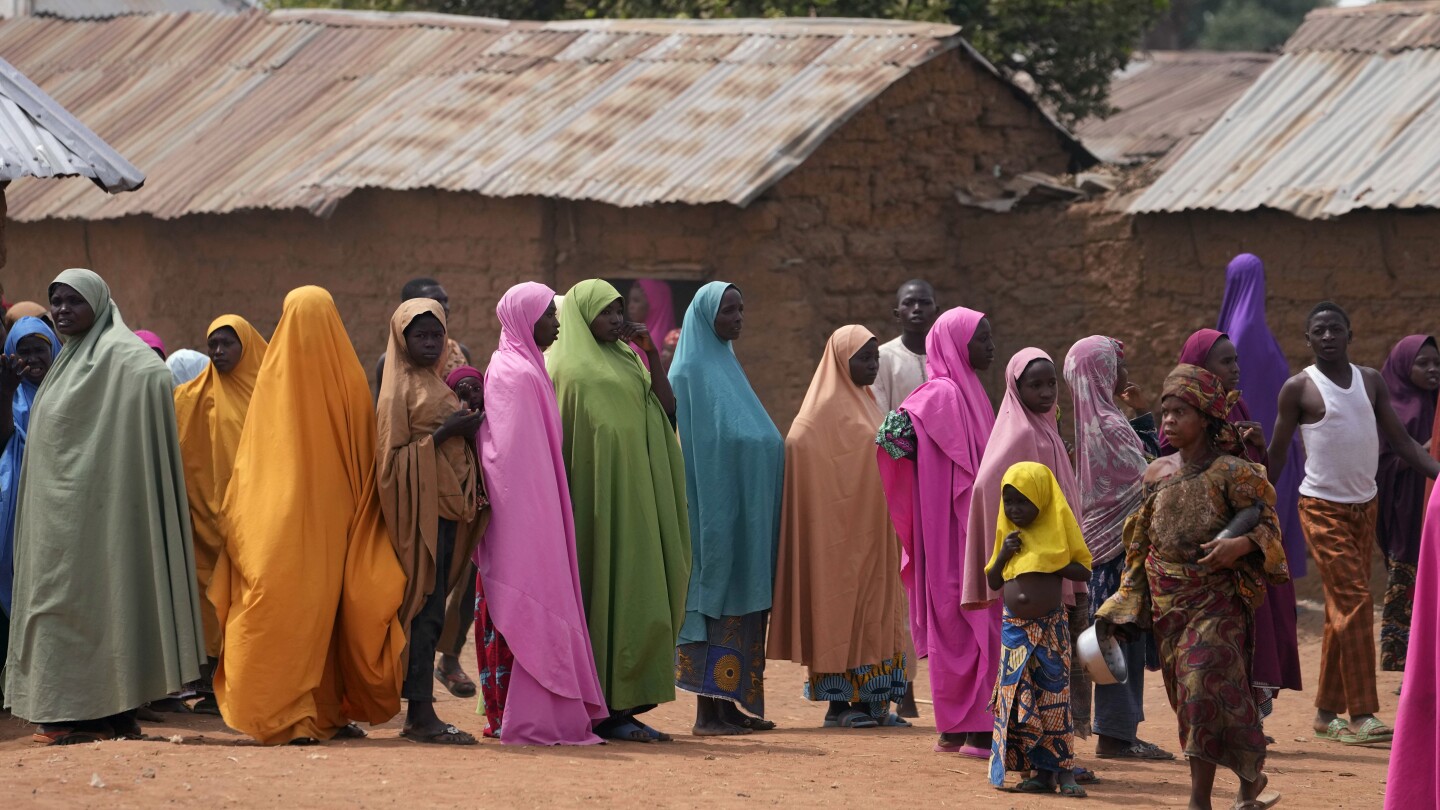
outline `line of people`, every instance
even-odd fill
[[[501,341],[483,373],[448,332],[443,289],[427,278],[408,284],[392,320],[374,401],[332,298],[318,287],[292,291],[269,343],[238,315],[216,319],[207,334],[210,364],[178,389],[146,343],[126,328],[103,280],[87,270],[65,270],[49,288],[52,325],[22,317],[7,340],[0,390],[12,435],[0,460],[0,516],[14,552],[4,703],[53,744],[140,735],[139,706],[194,685],[231,726],[266,744],[364,736],[356,722],[384,723],[406,705],[405,738],[439,745],[477,742],[434,712],[434,683],[466,683],[455,658],[474,619],[488,735],[514,745],[669,741],[641,717],[681,689],[698,695],[694,735],[729,736],[764,731],[766,658],[805,664],[804,697],[825,705],[825,727],[899,726],[917,658],[927,658],[941,752],[988,758],[997,786],[1007,770],[1036,771],[1019,789],[1080,795],[1099,778],[1075,763],[1069,736],[1098,735],[1097,758],[1174,759],[1138,734],[1146,667],[1163,672],[1199,806],[1206,806],[1216,764],[1241,775],[1241,802],[1266,806],[1263,721],[1278,690],[1300,688],[1291,575],[1305,564],[1289,505],[1295,503],[1326,585],[1327,619],[1316,734],[1357,745],[1390,739],[1377,717],[1366,564],[1374,537],[1381,434],[1414,516],[1385,530],[1398,550],[1419,534],[1416,487],[1440,468],[1414,437],[1430,432],[1421,392],[1440,387],[1440,357],[1431,338],[1404,340],[1383,374],[1348,364],[1349,320],[1335,304],[1320,304],[1305,324],[1316,365],[1266,392],[1289,369],[1265,323],[1263,266],[1244,255],[1231,264],[1219,327],[1194,333],[1160,394],[1161,429],[1127,372],[1123,342],[1101,335],[1077,341],[1060,367],[1042,349],[1025,348],[1009,360],[998,413],[978,377],[996,361],[993,324],[977,310],[939,308],[930,284],[908,281],[896,295],[901,336],[885,344],[860,325],[832,333],[789,436],[781,436],[733,353],[744,327],[744,294],[725,281],[703,285],[688,307],[673,358],[666,357],[629,301],[605,280],[582,281],[562,296],[533,281],[511,288],[497,304]],[[1131,679],[1092,689],[1070,648],[1089,624],[1121,642]],[[1074,450],[1062,439],[1057,413],[1062,376],[1074,399]],[[1401,650],[1404,593],[1396,595],[1390,646]],[[1254,527],[1226,534],[1237,512],[1255,512]],[[1390,566],[1397,589],[1406,584],[1403,558]],[[1311,452],[1299,460],[1296,426]]]

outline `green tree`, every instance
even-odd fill
[[[1331,4],[1323,0],[1223,0],[1213,14],[1206,17],[1204,29],[1196,42],[1201,48],[1211,50],[1266,51],[1278,48],[1294,33],[1310,10]]]
[[[982,54],[1006,73],[1026,73],[1034,81],[1037,96],[1065,123],[1109,113],[1108,90],[1111,76],[1126,65],[1141,36],[1165,10],[1169,0],[271,0],[281,6],[297,6],[427,11],[530,20],[616,18],[865,17],[955,23]]]

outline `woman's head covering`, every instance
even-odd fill
[[[718,336],[714,322],[726,292],[735,286],[719,280],[700,287],[686,313],[681,337],[668,376],[675,395],[680,442],[685,465],[690,527],[696,563],[691,580],[687,611],[709,617],[740,616],[771,608],[783,484],[784,440],[753,389],[734,352],[733,343]],[[703,641],[703,621],[697,629],[688,620],[680,642]]]
[[[21,301],[9,306],[5,313],[5,325],[9,329],[22,318],[27,317],[44,318],[49,316],[48,308],[38,303],[30,301]]]
[[[601,343],[594,338],[588,326],[599,313],[622,296],[610,283],[600,279],[592,279],[577,283],[562,299],[558,312],[562,326],[556,341],[545,354],[546,363],[563,403],[565,383],[571,378],[602,379],[621,385],[635,397],[637,405],[650,395],[650,374],[634,351],[622,342]]]
[[[840,430],[852,429],[854,424],[838,424],[844,422],[854,422],[856,417],[871,426],[869,444],[873,444],[873,434],[883,417],[869,388],[856,385],[850,375],[850,361],[868,342],[878,339],[871,331],[860,325],[846,325],[836,330],[827,341],[822,357],[796,417],[797,422],[803,419],[820,432],[831,433],[830,427]]]
[[[1210,352],[1219,340],[1230,338],[1226,333],[1211,329],[1200,329],[1190,335],[1183,346],[1177,363],[1205,368]],[[1261,450],[1255,449],[1252,457],[1251,449],[1241,442],[1237,431],[1231,426],[1222,431],[1219,445],[1224,452],[1264,464],[1268,461]],[[1252,421],[1252,416],[1241,390],[1225,392],[1230,406],[1224,418],[1227,423]],[[1158,439],[1164,454],[1173,452],[1167,439],[1162,432]],[[1242,371],[1245,364],[1241,361]]]
[[[431,435],[462,406],[441,375],[443,357],[431,365],[420,365],[410,356],[405,331],[420,316],[431,315],[445,328],[447,319],[441,305],[430,298],[403,301],[392,316],[381,389],[377,402],[378,454],[381,502],[399,557],[409,579],[401,615],[407,624],[418,614],[429,591],[434,588],[438,522],[441,518],[472,525],[477,513],[478,482],[473,443],[455,437],[435,447]],[[466,530],[458,537],[447,581],[452,581],[468,560],[478,533]]]
[[[1096,562],[1106,563],[1123,551],[1123,530],[1125,521],[1143,501],[1143,477],[1147,467],[1143,444],[1114,399],[1119,363],[1123,356],[1123,343],[1112,338],[1096,335],[1075,342],[1065,360],[1064,377],[1073,397],[1075,425],[1075,468],[1084,536]]]
[[[1243,451],[1237,433],[1227,418],[1239,392],[1226,392],[1223,384],[1218,377],[1203,367],[1189,364],[1181,364],[1171,371],[1164,381],[1161,399],[1174,397],[1189,405],[1214,422],[1218,432],[1215,441],[1216,447],[1226,454],[1241,455]]]
[[[38,385],[27,376],[22,377],[12,401],[14,431],[0,455],[0,606],[8,613],[11,608],[11,595],[13,576],[13,545],[16,496],[29,426],[29,418],[32,404]],[[45,322],[35,317],[23,316],[15,322],[5,340],[4,354],[14,356],[21,340],[32,335],[41,337],[50,345],[52,360],[61,348],[59,338]]]
[[[445,379],[445,384],[453,391],[461,380],[471,378],[478,380],[483,380],[484,376],[479,370],[469,365],[465,365],[450,372]]]
[[[1435,392],[1419,389],[1411,380],[1410,373],[1420,350],[1427,344],[1436,347],[1435,338],[1427,335],[1418,334],[1405,337],[1394,346],[1381,370],[1381,374],[1386,383],[1390,396],[1391,405],[1409,435],[1417,441],[1422,443],[1430,439],[1435,417],[1437,397]]]
[[[666,281],[655,279],[639,279],[634,282],[645,294],[649,308],[645,323],[652,340],[661,342],[675,326],[675,315],[671,287]]]
[[[1034,347],[1018,351],[1007,364],[1005,375],[1006,391],[975,479],[967,540],[967,566],[962,592],[962,606],[983,606],[998,597],[989,589],[984,570],[988,552],[995,533],[995,516],[1001,502],[1002,478],[1011,467],[1021,462],[1038,462],[1053,471],[1067,503],[1080,504],[1078,489],[1068,453],[1058,429],[1054,407],[1043,414],[1033,413],[1021,400],[1018,381],[1029,365],[1037,361],[1053,362],[1047,353]]]
[[[222,510],[253,393],[269,345],[247,320],[237,315],[225,315],[212,321],[206,336],[225,326],[234,330],[243,350],[239,361],[229,373],[222,373],[206,359],[200,375],[175,390],[175,407],[196,551],[196,566],[201,584],[208,587],[218,558],[224,548],[225,536],[221,526]],[[201,602],[201,617],[204,625],[207,655],[219,657],[221,628],[213,605],[207,599]],[[188,349],[169,357],[167,365],[175,364]]]
[[[216,687],[221,709],[232,725],[263,743],[284,743],[298,735],[328,738],[347,720],[382,722],[399,712],[406,625],[397,616],[407,582],[382,518],[376,491],[376,432],[373,401],[366,375],[329,292],[309,285],[290,292],[259,369],[224,503],[222,523],[228,549],[218,565],[209,592],[226,635]],[[315,706],[345,706],[343,716]]]
[[[927,381],[905,399],[899,409],[909,414],[914,422],[921,423],[926,436],[938,446],[950,460],[972,476],[977,470],[996,417],[987,392],[970,364],[968,346],[985,314],[965,308],[954,308],[941,314],[926,339],[926,357]]]
[[[1028,525],[1022,528],[1013,523],[1005,513],[1003,503],[999,507],[994,534],[994,549],[985,568],[995,563],[1005,539],[1010,533],[1018,531],[1021,536],[1022,550],[1005,563],[1002,579],[1008,581],[1026,573],[1056,573],[1074,561],[1088,568],[1092,567],[1092,557],[1059,483],[1048,466],[1034,462],[1019,462],[1009,467],[1002,476],[1001,487],[1011,486],[1039,509],[1039,515]]]
[[[166,360],[166,365],[171,371],[174,383],[178,387],[197,378],[211,364],[208,356],[198,351],[190,349],[181,349],[169,355]]]
[[[1219,340],[1228,336],[1218,330],[1203,328],[1191,334],[1183,346],[1178,363],[1193,365],[1205,367],[1210,351]]]
[[[163,341],[156,333],[146,330],[136,330],[135,333],[145,344],[158,351],[163,359],[167,358],[166,347]]]

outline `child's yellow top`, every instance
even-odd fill
[[[1014,531],[1019,531],[1022,539],[1022,550],[1006,563],[1003,570],[1003,579],[1009,581],[1024,573],[1055,573],[1074,561],[1080,563],[1088,569],[1092,567],[1092,556],[1084,541],[1080,528],[1054,475],[1047,466],[1035,462],[1021,462],[1010,466],[1002,480],[1002,494],[1005,486],[1013,487],[1039,508],[1039,516],[1027,527],[1018,527],[1006,516],[1002,500],[997,526],[995,547],[987,569],[994,564],[1003,545],[1004,538]]]

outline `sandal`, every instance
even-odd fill
[[[879,722],[879,725],[886,727],[911,727],[914,725],[897,713],[891,712]]]
[[[775,722],[759,718],[746,715],[740,720],[726,720],[732,724],[754,731],[762,732],[767,731],[774,730],[777,726]]]
[[[1128,747],[1116,752],[1104,753],[1097,751],[1096,757],[1100,759],[1126,759],[1156,761],[1171,761],[1175,760],[1175,755],[1158,747],[1152,743],[1137,740]]]
[[[1075,766],[1072,771],[1077,784],[1088,785],[1098,784],[1102,781],[1093,770],[1079,766]]]
[[[51,725],[41,724],[32,736],[32,740],[43,745],[54,745],[61,746],[107,741],[114,738],[109,735],[97,730],[79,730],[71,726]]]
[[[192,713],[205,715],[220,716],[221,714],[217,699],[213,694],[206,694],[194,703],[191,709]]]
[[[352,722],[339,728],[333,736],[333,739],[347,740],[350,739],[363,739],[368,737],[368,733],[357,724]]]
[[[852,707],[832,718],[827,716],[822,727],[831,728],[839,727],[852,729],[863,728],[873,728],[881,725],[865,712]]]
[[[461,698],[470,698],[476,695],[477,687],[473,680],[463,671],[458,671],[454,673],[446,673],[438,665],[434,671],[434,676],[453,696]]]
[[[1313,733],[1315,738],[1328,741],[1334,741],[1338,742],[1342,736],[1348,734],[1348,723],[1338,717],[1331,720],[1326,729],[1322,731],[1317,730]]]
[[[1364,722],[1358,731],[1340,735],[1339,742],[1345,745],[1365,745],[1392,742],[1394,731],[1376,718],[1372,717]]]
[[[1088,798],[1088,792],[1084,787],[1078,784],[1065,785],[1061,784],[1059,787],[1059,793],[1062,797],[1073,798]]]
[[[633,717],[631,717],[629,722],[638,727],[649,736],[653,740],[657,742],[672,742],[674,738],[669,734],[653,728]]]
[[[632,720],[627,720],[623,722],[609,725],[603,724],[595,728],[595,733],[603,739],[610,741],[632,742],[639,743],[655,743],[657,739],[649,734],[642,726]]]
[[[1036,778],[1027,778],[1007,791],[1014,793],[1037,794],[1052,794],[1056,792],[1057,786],[1053,783],[1048,784]]]
[[[452,725],[447,725],[432,734],[421,734],[408,729],[402,730],[400,737],[419,743],[442,745],[454,745],[465,746],[478,744],[476,738]]]
[[[963,756],[979,759],[989,759],[991,755],[990,750],[968,745],[959,746],[958,753]]]

